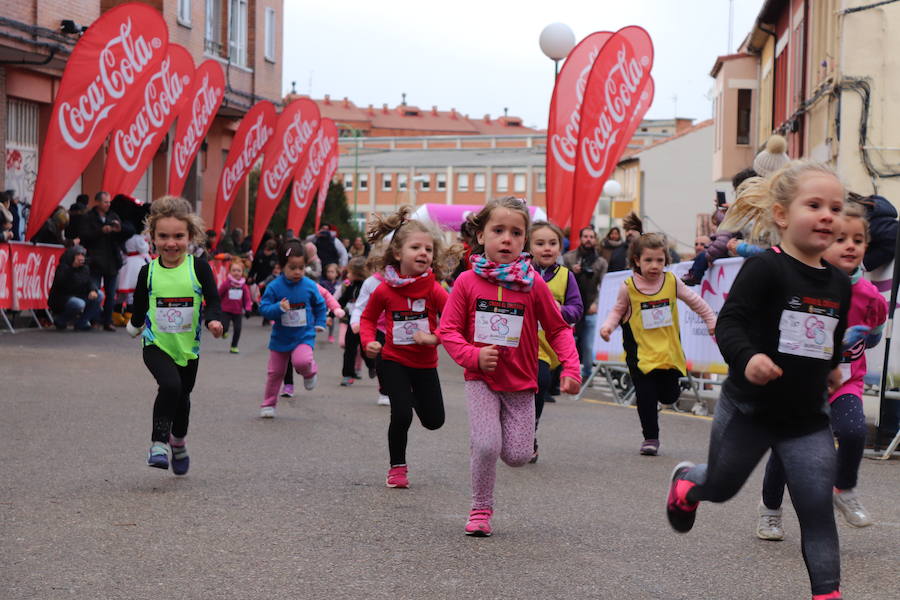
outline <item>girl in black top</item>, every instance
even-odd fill
[[[737,277],[717,320],[716,338],[730,371],[716,408],[711,434],[708,464],[696,466],[684,461],[674,469],[667,502],[667,514],[672,527],[682,533],[691,530],[699,501],[725,502],[736,494],[769,448],[781,460],[801,527],[803,555],[809,575],[814,600],[841,599],[839,547],[832,506],[832,489],[836,467],[835,450],[826,406],[828,388],[841,378],[837,370],[851,292],[848,276],[821,258],[840,230],[845,190],[832,169],[819,163],[795,161],[766,179],[754,178],[742,185],[736,205],[744,208],[756,231],[768,229],[781,244],[747,260]]]

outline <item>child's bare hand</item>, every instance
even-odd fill
[[[215,338],[220,338],[223,333],[223,324],[219,321],[211,321],[207,324],[207,328],[213,336]]]
[[[764,385],[773,380],[781,376],[784,372],[768,356],[762,353],[759,353],[752,356],[745,368],[744,374],[746,379],[750,382],[756,385]]]
[[[333,324],[333,319],[330,317],[329,316],[326,320],[326,327],[330,328]]]
[[[711,337],[715,338],[715,329],[713,326],[712,328],[708,328],[708,333]]]
[[[484,372],[489,373],[495,370],[499,361],[499,350],[493,345],[481,347],[479,353],[479,368]]]
[[[413,335],[413,339],[416,344],[423,345],[438,345],[438,339],[435,335],[421,330],[417,330]]]
[[[355,323],[350,325],[350,327],[353,332],[354,333],[358,334],[360,330],[360,326],[359,323]]]
[[[737,238],[731,238],[727,243],[727,248],[729,252],[733,256],[737,256],[737,248],[739,241]]]
[[[611,337],[612,331],[611,327],[606,326],[602,326],[599,333],[601,337],[604,341],[609,342]]]
[[[282,311],[286,312],[290,310],[290,304],[287,298],[283,298],[280,302],[280,306],[282,310]]]
[[[829,373],[827,381],[828,393],[830,397],[838,388],[842,382],[843,378],[839,367],[837,367]]]
[[[577,380],[571,377],[565,376],[560,378],[560,390],[561,392],[573,395],[578,394],[580,389],[580,385]]]
[[[366,355],[370,358],[375,358],[380,352],[382,348],[382,345],[376,341],[372,341],[366,345]]]

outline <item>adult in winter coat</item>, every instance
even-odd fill
[[[54,314],[54,322],[58,330],[65,330],[70,322],[75,321],[75,330],[89,330],[91,326],[90,321],[98,316],[100,310],[99,295],[88,268],[85,263],[86,250],[81,246],[72,246],[62,254],[49,294],[48,303],[50,309]]]

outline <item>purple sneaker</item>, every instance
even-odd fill
[[[647,439],[642,442],[640,449],[640,455],[657,456],[660,444],[658,439]]]
[[[154,442],[151,446],[148,455],[147,464],[152,467],[167,470],[169,467],[168,448],[165,444],[158,442]]]

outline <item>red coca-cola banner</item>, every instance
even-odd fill
[[[145,78],[157,68],[166,55],[168,47],[168,29],[160,12],[144,4],[128,3],[109,10],[93,23],[77,42],[69,58],[55,99],[45,140],[41,150],[39,167],[25,238],[31,240],[84,170],[113,127],[117,124],[135,93],[142,89]]]
[[[0,250],[0,308],[11,308],[15,310],[43,309],[47,308],[50,289],[54,278],[59,259],[64,249],[62,246],[48,245],[37,245],[13,242]],[[3,280],[9,281],[9,295],[6,301],[2,297]],[[4,259],[3,254],[8,248],[8,256]]]
[[[0,309],[8,309],[12,307],[12,273],[10,251],[10,244],[0,244]]]
[[[320,116],[317,105],[307,97],[292,101],[279,116],[270,146],[266,151],[258,186],[257,192],[252,241],[252,249],[257,249],[274,212],[288,185],[294,172],[310,146],[319,126]]]
[[[213,223],[213,228],[218,236],[232,207],[232,203],[242,181],[263,154],[274,133],[277,116],[274,105],[267,101],[259,101],[249,110],[242,120],[232,141],[218,184]]]
[[[567,226],[571,218],[574,179],[583,100],[591,68],[608,39],[612,36],[612,32],[595,32],[584,39],[570,51],[558,76],[551,99],[548,129],[548,146],[546,154],[546,202],[548,218],[561,227]]]
[[[112,195],[121,194],[132,194],[177,115],[187,101],[187,91],[192,87],[195,70],[193,59],[185,48],[176,44],[170,44],[166,57],[155,71],[147,78],[141,91],[131,102],[130,109],[112,131],[102,187]],[[153,198],[145,198],[146,202]]]
[[[317,197],[316,215],[315,222],[315,231],[319,230],[327,196],[331,181],[338,166],[338,156],[339,152],[336,144],[335,148],[329,157],[321,175]]]
[[[331,119],[323,118],[314,138],[303,158],[294,173],[292,185],[291,198],[286,225],[298,235],[312,203],[312,199],[320,184],[324,166],[331,155],[337,152],[338,144],[338,135],[336,126]],[[318,223],[315,230],[318,231]]]
[[[588,225],[604,184],[613,170],[652,101],[652,96],[646,93],[653,61],[653,46],[649,35],[642,27],[630,26],[617,31],[605,44],[591,70],[583,102],[575,175],[571,229],[572,246],[578,245],[579,229]]]
[[[190,167],[210,127],[223,100],[225,82],[223,70],[217,60],[209,59],[200,64],[195,73],[192,89],[186,96],[187,100],[178,115],[176,130],[172,146],[170,163],[168,193],[177,196],[181,195]]]

